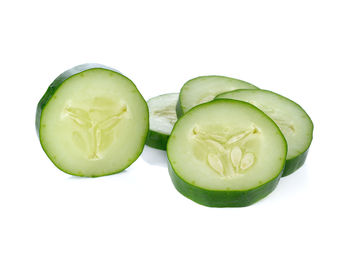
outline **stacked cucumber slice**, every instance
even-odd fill
[[[237,89],[257,89],[257,87],[247,82],[241,80],[223,76],[217,76],[213,75],[211,76],[201,76],[190,80],[185,83],[181,89],[179,98],[176,109],[177,116],[180,117],[196,105],[211,101],[219,94]]]
[[[165,94],[152,98],[147,101],[150,117],[150,126],[146,142],[147,145],[162,150],[166,150],[167,142],[172,130],[174,125],[177,120],[176,111],[176,106],[178,99],[178,93],[168,93],[170,94]]]
[[[203,205],[218,207],[239,206],[247,206],[259,200],[269,194],[276,186],[283,171],[287,150],[286,141],[277,125],[261,111],[252,105],[241,101],[225,99],[218,99],[195,107],[186,113],[176,124],[170,136],[167,148],[170,175],[177,190],[187,197]]]
[[[151,98],[146,102],[132,81],[114,69],[98,64],[83,64],[68,70],[57,77],[49,87],[37,106],[36,121],[36,128],[42,147],[49,158],[59,169],[70,174],[79,176],[96,177],[117,173],[131,165],[141,154],[145,144],[167,152],[169,174],[176,189],[183,195],[200,204],[213,207],[238,207],[251,205],[271,193],[275,188],[281,177],[291,174],[304,164],[313,137],[313,124],[307,113],[296,103],[287,98],[273,92],[261,89],[245,81],[223,76],[203,76],[192,79],[186,82],[179,93],[165,94]]]
[[[313,123],[305,111],[296,103],[278,94],[266,90],[262,90],[249,83],[232,78],[215,76],[206,76],[192,79],[184,84],[180,92],[176,110],[179,119],[175,125],[170,136],[167,147],[168,163],[169,172],[176,189],[185,196],[200,204],[217,207],[247,206],[261,199],[273,191],[278,182],[280,177],[290,175],[304,164],[312,140],[313,130]]]

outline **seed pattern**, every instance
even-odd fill
[[[225,149],[223,145],[216,141],[214,140],[209,139],[205,140],[206,143],[210,145],[215,149],[222,153],[223,151],[224,153]]]
[[[76,147],[83,152],[88,154],[87,158],[92,160],[101,159],[102,157],[102,152],[110,146],[113,142],[113,131],[114,129],[127,112],[127,106],[123,105],[118,108],[117,104],[111,104],[108,99],[98,98],[93,100],[92,108],[85,110],[82,108],[67,106],[64,110],[65,117],[69,118],[76,125],[76,129],[72,133],[72,140]]]
[[[223,165],[221,161],[217,155],[215,154],[209,153],[208,156],[208,162],[211,167],[221,175],[223,175],[224,170],[223,169]]]
[[[240,164],[240,163],[242,159],[242,151],[240,147],[236,146],[231,150],[231,152],[230,157],[231,155],[231,161],[234,168],[238,171]]]
[[[240,168],[243,170],[247,169],[253,165],[255,158],[253,153],[248,153],[250,152],[246,153],[243,157],[240,162]]]
[[[207,162],[210,167],[224,179],[228,179],[243,175],[243,171],[247,170],[253,166],[256,160],[255,155],[248,151],[244,151],[244,143],[260,132],[254,125],[249,129],[234,135],[227,135],[215,133],[209,133],[201,129],[196,125],[193,129],[193,137],[195,146],[202,148],[196,154],[207,153]]]

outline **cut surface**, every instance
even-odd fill
[[[195,107],[185,115],[176,123],[168,142],[167,152],[170,165],[177,176],[187,183],[202,189],[220,191],[242,191],[254,189],[266,183],[279,176],[284,167],[286,152],[286,143],[284,138],[276,124],[262,112],[250,104],[239,101],[220,99]]]
[[[151,98],[148,102],[150,122],[150,130],[161,133],[169,136],[177,119],[176,112],[176,105],[178,98],[179,93],[170,93]]]
[[[174,125],[177,119],[176,112],[176,106],[178,99],[178,93],[169,93],[171,94],[166,94],[155,97],[148,100],[148,104],[150,115],[150,128],[148,132],[146,143],[149,146],[162,150],[166,150],[167,141]]]
[[[147,105],[135,86],[131,81],[119,73],[108,69],[98,68],[91,68],[76,74],[63,81],[59,86],[41,111],[39,134],[41,143],[46,153],[56,166],[69,174],[84,176],[98,176],[111,174],[121,171],[131,164],[139,155],[143,149],[148,127],[148,112]]]
[[[240,80],[228,77],[220,76],[202,76],[195,78],[188,81],[184,84],[181,90],[179,98],[178,115],[179,117],[195,106],[212,100],[219,94],[237,89],[257,89],[257,87],[247,82]]]
[[[312,141],[313,127],[312,121],[305,111],[296,103],[280,95],[270,91],[264,90],[238,90],[221,94],[216,98],[226,98],[244,101],[254,105],[268,115],[278,125],[287,141],[288,147],[287,160],[293,159],[306,151],[309,147]]]

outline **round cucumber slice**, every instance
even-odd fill
[[[175,123],[177,119],[176,112],[176,104],[178,99],[179,93],[170,93],[157,96],[152,98],[147,101],[149,112],[150,126],[146,142],[147,145],[158,149],[165,150],[169,136]]]
[[[201,76],[190,80],[185,83],[181,89],[178,102],[176,108],[177,116],[180,117],[185,113],[195,106],[212,100],[219,94],[237,89],[258,89],[257,87],[247,82],[240,80],[228,77],[222,76]]]
[[[273,191],[276,186],[283,171],[287,150],[286,141],[277,125],[265,114],[257,108],[245,102],[226,99],[218,99],[213,101],[196,106],[177,121],[168,140],[167,151],[169,171],[173,184],[180,193],[199,204],[215,207],[231,207],[248,206],[263,198]]]
[[[287,159],[284,171],[283,176],[287,176],[295,171],[303,165],[306,159],[308,151],[312,141],[313,133],[313,124],[307,113],[296,103],[287,98],[273,92],[265,90],[235,90],[237,91],[227,92],[217,96],[217,98],[227,98],[244,101],[254,105],[260,109],[272,119],[274,120],[281,130],[287,141],[288,147]]]
[[[36,127],[42,147],[49,158],[59,169],[72,175],[94,177],[113,174],[122,171],[134,162],[142,152],[148,131],[148,109],[145,101],[132,81],[117,71],[105,66],[97,64],[83,64],[75,67],[63,73],[54,80],[38,104],[36,116]]]

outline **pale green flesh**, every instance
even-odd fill
[[[181,90],[180,97],[181,107],[184,114],[189,110],[195,106],[203,103],[208,102],[215,98],[219,94],[237,89],[257,89],[257,87],[251,84],[244,81],[232,78],[221,76],[203,76],[192,79],[185,83]]]
[[[217,98],[226,98],[240,100],[250,103],[257,107],[267,114],[270,118],[274,120],[281,130],[287,141],[288,147],[287,159],[291,159],[301,154],[307,150],[311,142],[312,138],[313,125],[309,117],[301,107],[294,102],[282,96],[267,90],[256,90],[252,91],[242,90],[235,90],[237,91],[228,92],[218,96]]]
[[[147,103],[149,108],[150,130],[161,133],[169,136],[177,119],[176,112],[176,105],[178,98],[179,93],[169,93],[171,94],[166,94],[155,97],[150,99]]]
[[[105,69],[91,69],[73,76],[64,82],[55,93],[42,112],[40,127],[40,141],[45,151],[50,158],[60,169],[71,174],[86,176],[97,176],[111,174],[121,170],[131,163],[142,149],[147,131],[148,113],[147,106],[134,85],[130,80],[119,74]]]
[[[168,158],[175,172],[185,181],[193,185],[210,190],[246,190],[257,187],[278,176],[284,165],[286,153],[286,145],[285,140],[275,123],[263,113],[251,105],[239,101],[223,100],[216,100],[196,107],[186,114],[177,122],[169,139],[167,149]]]

